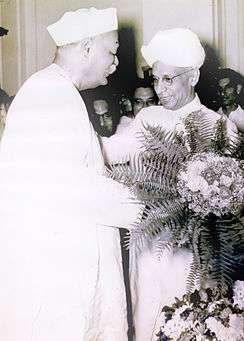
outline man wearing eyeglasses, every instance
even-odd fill
[[[133,98],[133,112],[135,117],[142,109],[155,105],[156,105],[157,102],[155,94],[153,89],[150,83],[143,79],[139,79],[136,85]]]
[[[127,159],[141,149],[141,143],[138,137],[146,125],[159,126],[167,132],[179,131],[186,117],[191,113],[200,111],[206,118],[214,123],[220,116],[220,115],[202,105],[195,91],[195,86],[199,80],[200,72],[200,68],[204,62],[205,57],[205,53],[197,35],[188,29],[180,28],[162,31],[158,31],[148,45],[144,45],[141,50],[143,57],[151,68],[154,81],[154,89],[159,99],[159,105],[145,108],[138,113],[136,117],[124,131],[122,136],[116,134],[109,138],[103,138],[104,152],[108,161],[112,163]],[[231,136],[233,131],[236,131],[236,126],[227,119],[227,129]]]
[[[182,131],[184,121],[189,114],[196,112],[214,124],[219,119],[220,115],[202,105],[194,89],[199,79],[200,70],[205,58],[205,53],[197,35],[188,29],[177,28],[158,32],[148,44],[142,47],[141,51],[144,58],[151,67],[154,80],[154,88],[161,105],[148,107],[140,111],[123,136],[114,136],[104,140],[104,149],[109,161],[113,163],[127,160],[141,149],[140,141],[137,137],[143,130],[146,125],[160,127],[168,132]],[[175,297],[181,297],[186,291],[186,282],[192,257],[191,251],[184,249],[175,249],[173,254],[165,250],[159,261],[155,255],[153,243],[142,249],[139,255],[135,256],[132,249],[131,258],[131,283],[136,341],[157,340],[156,334],[159,330],[158,319],[163,306],[173,304]],[[236,125],[227,119],[227,131],[230,136],[236,136]]]
[[[143,109],[157,104],[157,99],[154,91],[150,82],[144,79],[140,78],[139,77],[136,83],[132,100],[132,104],[128,98],[130,109],[132,110],[128,113],[125,113],[120,119],[120,121],[116,129],[116,134],[120,134],[124,132],[134,119],[137,114]],[[133,111],[132,109],[133,106]]]

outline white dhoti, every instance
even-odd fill
[[[172,305],[175,300],[175,296],[179,298],[186,293],[186,285],[192,259],[192,255],[190,251],[181,249],[173,253],[165,250],[160,259],[156,255],[151,249],[146,248],[139,254],[131,253],[131,277],[132,299],[134,309],[135,341],[146,341],[157,340],[156,334],[160,331],[160,316],[163,306],[168,305]]]

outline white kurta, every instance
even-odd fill
[[[53,63],[51,66],[33,75],[20,89],[8,113],[7,122],[0,149],[0,215],[1,219],[0,232],[0,339],[6,341],[127,341],[126,302],[120,248],[119,230],[106,225],[127,226],[136,219],[136,207],[128,203],[128,192],[119,185],[101,175],[104,165],[99,143],[89,120],[85,106],[78,92],[59,67]]]
[[[159,330],[159,315],[163,306],[173,304],[175,297],[181,297],[186,291],[186,284],[192,259],[192,255],[190,251],[185,249],[175,250],[173,254],[165,251],[160,260],[156,257],[156,253],[153,245],[149,244],[140,254],[135,254],[134,249],[130,253],[130,264],[132,300],[133,306],[136,341],[148,341],[157,339],[156,334]],[[162,128],[167,132],[180,131],[183,127],[183,120],[191,113],[195,111],[201,110],[208,119],[214,123],[221,116],[210,110],[201,104],[197,96],[196,96],[193,101],[176,111],[169,110],[165,109],[161,106],[154,106],[141,110],[127,129],[121,134],[115,135],[109,138],[103,138],[104,148],[108,160],[115,163],[121,160],[127,160],[129,155],[131,156],[139,151],[141,147],[140,140],[137,138],[143,130],[143,127],[149,125]],[[228,133],[235,136],[236,132],[236,126],[228,120],[227,125]]]
[[[135,118],[131,118],[126,116],[122,116],[120,119],[119,124],[117,126],[115,134],[120,134],[122,133],[123,135],[123,131],[126,130],[133,120]]]
[[[235,123],[237,127],[240,132],[244,132],[244,110],[239,104],[235,111],[232,111],[228,116],[231,121]],[[225,114],[222,109],[221,106],[218,111],[218,113],[225,116]]]
[[[102,137],[103,148],[107,161],[111,163],[116,163],[129,160],[131,156],[140,151],[142,147],[141,138],[146,126],[148,125],[156,127],[160,127],[167,132],[179,131],[182,129],[184,120],[190,113],[201,110],[209,121],[214,123],[220,118],[219,114],[209,109],[200,103],[198,96],[196,95],[192,101],[186,105],[175,111],[166,109],[161,106],[152,106],[142,109],[131,122],[120,131],[109,138],[105,137]],[[231,136],[236,134],[236,125],[227,119],[227,130],[229,135]]]

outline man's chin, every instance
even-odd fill
[[[169,110],[173,110],[173,107],[171,103],[164,101],[160,101],[160,103],[164,108]]]
[[[108,84],[108,83],[107,79],[103,79],[101,80],[100,80],[91,84],[90,83],[89,89],[94,89],[100,86],[103,86]]]

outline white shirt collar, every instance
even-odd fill
[[[145,109],[146,110],[157,110],[160,112],[162,110],[167,113],[169,118],[178,120],[185,119],[188,115],[188,114],[192,113],[192,112],[201,110],[203,106],[201,103],[197,94],[195,94],[195,96],[193,100],[182,107],[176,110],[172,110],[164,108],[162,105],[154,106],[153,106],[149,108],[143,109],[139,112],[137,116],[139,117],[140,113],[143,113]]]
[[[57,74],[61,75],[63,77],[75,86],[72,82],[68,74],[67,73],[62,67],[55,63],[53,63],[48,66],[48,69],[56,73]]]
[[[238,107],[229,114],[229,116],[232,114],[238,112],[236,113],[240,112],[243,112],[243,110],[239,104]],[[222,115],[228,116],[223,112],[223,111],[222,107],[220,107],[217,112]]]
[[[201,109],[202,107],[202,105],[197,94],[195,94],[195,96],[193,100],[184,106],[174,111],[181,117],[179,118],[183,119],[189,114],[195,111],[197,111]]]

